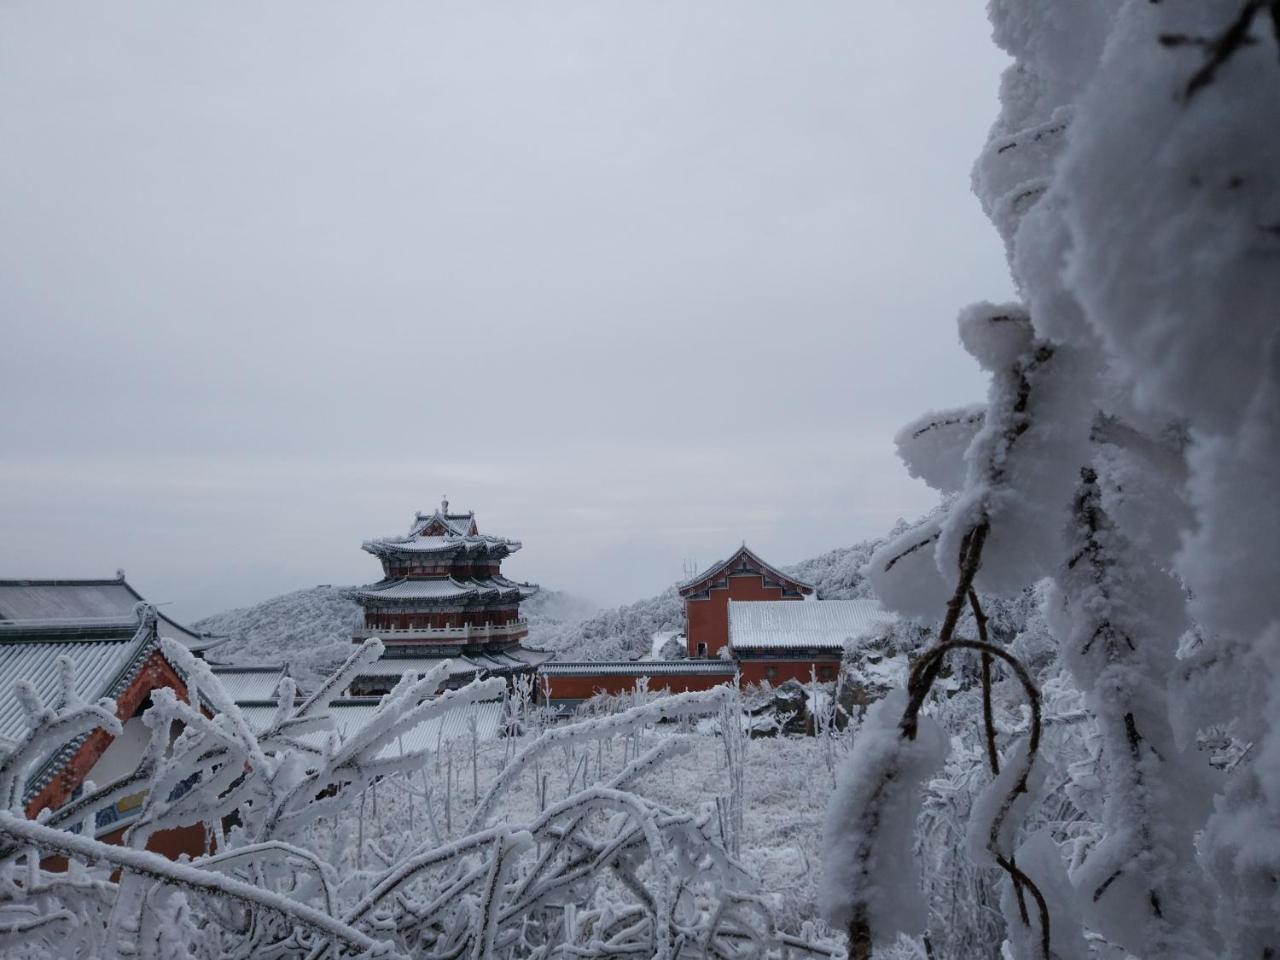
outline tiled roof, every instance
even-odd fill
[[[380,752],[379,758],[393,758],[400,755],[401,751],[434,750],[438,743],[471,736],[467,716],[476,716],[478,738],[482,741],[496,739],[501,733],[503,704],[499,701],[486,701],[453,710],[441,717],[428,720],[407,732]],[[338,735],[345,739],[361,729],[376,713],[379,701],[375,698],[353,698],[334,702],[327,714],[333,717]],[[266,703],[242,706],[241,710],[251,729],[261,730],[273,719],[275,706]],[[298,736],[300,741],[316,747],[322,746],[329,731],[319,731]]]
[[[123,578],[114,579],[0,580],[0,621],[30,622],[116,619],[130,620],[137,625],[137,605],[144,600]],[[207,649],[227,639],[198,634],[158,613],[158,628],[161,636],[172,638],[195,650]]]
[[[678,592],[684,596],[706,589],[710,582],[724,576],[731,576],[739,572],[758,572],[784,583],[800,593],[813,593],[813,586],[788,575],[767,563],[744,544],[728,558],[717,562],[695,576],[677,585]]]
[[[361,671],[360,677],[381,677],[402,676],[408,673],[423,676],[447,660],[451,664],[449,673],[450,677],[469,675],[483,668],[465,656],[447,657],[390,657],[384,656]]]
[[[736,665],[731,661],[715,659],[690,659],[686,660],[597,661],[553,661],[542,664],[538,669],[538,674],[550,677],[567,676],[630,676],[711,675],[731,677],[736,674]]]
[[[210,670],[217,678],[231,698],[236,702],[272,700],[276,698],[278,685],[287,674],[284,665],[277,665],[258,667],[248,667],[221,665],[211,665]]]
[[[522,548],[519,542],[486,535],[465,536],[453,535],[436,536],[414,536],[377,538],[365,541],[361,548],[376,555],[409,553],[414,554],[452,553],[461,551],[478,552],[495,552],[504,556]]]
[[[77,695],[90,702],[112,694],[113,682],[126,672],[147,644],[149,631],[141,630],[136,620],[130,630],[122,632],[118,629],[99,631],[97,638],[59,639],[54,640],[22,639],[0,635],[0,744],[14,741],[28,730],[26,718],[13,691],[13,685],[21,679],[31,683],[42,700],[47,701],[57,693],[59,678],[57,660],[64,655],[71,660],[74,670],[74,684]]]
[[[728,601],[729,645],[736,650],[767,649],[818,649],[843,650],[845,643],[872,637],[898,619],[872,599],[803,602],[799,601]]]
[[[472,532],[474,521],[474,513],[470,512],[463,514],[450,513],[445,510],[438,509],[430,513],[418,512],[409,531],[409,536],[419,535],[422,531],[437,521],[456,536],[467,536]]]
[[[501,577],[479,579],[475,578],[464,578],[442,577],[438,578],[408,578],[384,581],[356,589],[354,596],[358,599],[393,600],[438,600],[496,598],[520,599],[531,594],[537,588],[516,583]]]

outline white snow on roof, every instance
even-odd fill
[[[384,657],[367,666],[359,676],[389,677],[400,676],[411,673],[421,677],[447,660],[450,664],[449,676],[466,676],[482,668],[476,663],[464,656],[444,657]]]
[[[356,591],[356,596],[365,599],[425,599],[438,600],[501,594],[506,593],[521,597],[525,596],[526,586],[502,578],[462,579],[444,577],[404,579],[366,586]]]
[[[381,538],[365,541],[361,546],[368,552],[424,553],[450,552],[463,549],[476,550],[488,549],[514,552],[520,548],[519,542],[486,535],[437,535],[429,536],[393,537]]]
[[[477,721],[477,734],[480,741],[495,740],[501,732],[503,706],[501,701],[486,701],[453,710],[443,716],[428,720],[410,730],[379,753],[379,757],[384,759],[419,750],[434,750],[439,743],[470,736],[467,718],[474,715]],[[362,698],[353,700],[335,701],[328,713],[334,720],[339,737],[346,740],[360,730],[376,715],[379,700]],[[275,706],[242,706],[241,711],[251,729],[261,730],[273,719]],[[315,747],[321,747],[330,731],[318,731],[298,736],[299,741]]]
[[[57,660],[64,655],[71,660],[74,671],[74,686],[78,695],[89,702],[95,701],[106,694],[112,682],[127,667],[143,642],[136,636],[128,639],[86,640],[55,642],[19,641],[0,643],[0,744],[13,741],[28,730],[26,718],[12,689],[15,682],[25,680],[33,685],[38,695],[46,702],[57,692],[59,679]]]
[[[873,637],[898,618],[885,610],[873,599],[820,601],[809,603],[791,601],[729,601],[729,645],[735,649],[823,649],[842,650],[847,641]]]
[[[0,582],[0,620],[27,621],[70,621],[112,618],[136,620],[138,603],[143,599],[125,580],[6,580]],[[158,612],[160,635],[177,640],[194,649],[201,649],[215,645],[217,641],[189,630]]]
[[[277,694],[277,687],[285,675],[283,668],[279,666],[256,668],[217,666],[211,666],[211,670],[232,699],[237,702],[273,700]]]
[[[133,617],[139,598],[124,581],[44,582],[7,581],[0,584],[0,619],[21,620],[61,620],[86,618]]]

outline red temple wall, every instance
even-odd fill
[[[837,679],[839,660],[773,659],[739,660],[738,664],[742,685],[759,684],[767,680],[774,687],[788,680],[796,680],[807,684],[812,679],[811,668],[816,670],[818,682],[829,682]]]

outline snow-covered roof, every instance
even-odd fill
[[[744,544],[727,558],[712,565],[697,575],[677,585],[678,592],[685,597],[708,590],[713,581],[730,576],[746,574],[757,574],[776,580],[786,588],[802,594],[813,593],[813,586],[786,574],[768,564]]]
[[[632,676],[711,675],[731,677],[736,674],[736,665],[731,661],[715,659],[690,659],[684,660],[594,661],[553,661],[542,664],[538,669],[538,673],[549,677],[588,676]]]
[[[420,678],[446,661],[450,663],[449,677],[470,675],[483,667],[466,656],[442,657],[388,657],[384,656],[363,669],[360,676],[365,677],[397,677],[412,673]]]
[[[119,620],[130,621],[136,626],[138,604],[144,602],[140,594],[121,577],[114,579],[52,579],[46,580],[18,579],[0,580],[0,622],[7,621],[22,623],[61,621]],[[157,611],[159,634],[180,642],[194,650],[208,649],[230,638],[199,634],[177,623]]]
[[[487,578],[459,578],[449,577],[427,578],[405,578],[383,581],[357,589],[354,593],[355,599],[384,600],[451,600],[499,598],[517,600],[532,595],[538,588],[527,584],[519,584],[499,576]]]
[[[379,759],[394,758],[401,754],[419,750],[434,750],[439,743],[470,736],[467,718],[474,715],[477,721],[477,736],[482,741],[495,739],[501,734],[503,705],[501,701],[485,701],[449,711],[443,716],[427,720],[409,730],[379,753]],[[333,718],[338,735],[345,740],[364,727],[376,714],[380,700],[376,698],[352,698],[334,701],[327,714]],[[263,703],[241,706],[241,711],[251,729],[262,730],[274,718],[275,704]],[[317,731],[297,736],[298,740],[311,746],[322,747],[330,731]]]
[[[873,599],[819,601],[808,603],[792,601],[728,601],[729,646],[736,650],[777,649],[814,649],[843,650],[847,641],[872,638],[898,618],[885,610]]]
[[[429,514],[418,512],[406,535],[369,539],[362,544],[362,549],[380,557],[410,554],[451,554],[461,552],[486,554],[499,559],[522,548],[519,541],[478,533],[473,512],[462,514],[449,513],[446,500],[441,508]]]
[[[504,556],[521,548],[520,542],[486,535],[462,536],[452,535],[416,536],[376,538],[363,542],[362,549],[379,556],[390,554],[422,554],[455,553],[460,551],[494,553]]]
[[[0,631],[0,744],[14,741],[28,729],[26,718],[12,689],[17,680],[29,682],[45,702],[57,692],[59,683],[58,658],[65,656],[71,661],[74,672],[74,687],[79,696],[90,702],[115,693],[120,679],[127,679],[129,669],[148,647],[149,632],[140,627],[136,618],[130,626],[106,626],[79,637],[40,638],[42,631],[28,632],[21,636],[11,631]]]
[[[272,700],[276,698],[278,685],[288,673],[284,665],[253,667],[222,665],[211,665],[211,671],[217,678],[232,699],[237,702]]]
[[[448,504],[445,500],[441,507],[430,513],[417,512],[409,530],[409,536],[420,536],[424,531],[434,528],[439,528],[455,536],[463,537],[478,533],[473,510],[466,513],[452,513],[448,511]]]

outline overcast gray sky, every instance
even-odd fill
[[[995,114],[999,55],[978,2],[821,0],[520,0],[516,2],[59,2],[10,0],[0,7],[0,482],[0,576],[105,576],[122,566],[142,592],[188,620],[302,586],[376,580],[378,563],[358,549],[361,538],[399,532],[447,492],[454,506],[476,509],[482,530],[524,540],[510,573],[612,604],[645,596],[679,578],[685,559],[711,562],[743,540],[783,564],[881,532],[934,502],[893,458],[892,432],[923,409],[981,398],[983,383],[955,340],[954,315],[968,301],[1009,295],[1000,243],[968,190],[969,167]]]

